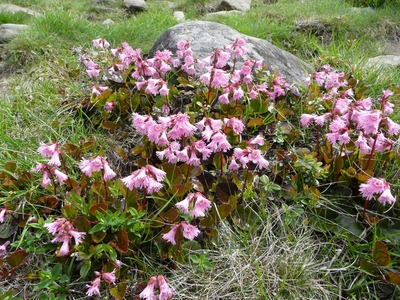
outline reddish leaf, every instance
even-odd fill
[[[106,212],[108,208],[108,205],[104,203],[100,203],[96,204],[90,207],[90,213],[94,216],[95,216],[95,212],[98,211],[102,214],[104,215]]]
[[[169,223],[173,223],[179,216],[178,211],[175,209],[171,209],[165,212],[164,211],[159,214],[160,218],[161,218]]]
[[[114,150],[124,161],[128,161],[128,157],[124,149],[122,148],[114,148]]]
[[[89,220],[84,217],[80,216],[79,216],[73,221],[73,225],[75,229],[79,232],[84,232],[88,233],[89,232],[91,228],[91,224],[90,224]]]
[[[398,286],[400,286],[400,274],[392,272],[387,272],[389,273],[385,274],[385,278],[389,283],[394,284]]]
[[[99,242],[103,241],[106,236],[107,233],[102,231],[100,231],[93,233],[91,236],[92,240],[96,243],[101,243]]]
[[[80,150],[79,146],[76,145],[71,143],[65,143],[62,148],[65,153],[72,156],[78,156],[80,152]]]
[[[174,184],[172,187],[172,193],[177,197],[181,197],[183,196],[191,190],[192,186],[192,185],[191,181],[189,181],[184,184]]]
[[[262,125],[263,123],[263,119],[261,118],[252,118],[254,119],[250,119],[247,123],[247,127],[250,128]]]
[[[218,212],[218,216],[219,220],[223,220],[224,219],[232,212],[233,208],[231,204],[222,204],[217,207]]]
[[[219,200],[223,203],[227,203],[229,201],[229,197],[236,194],[238,191],[237,185],[232,182],[220,182],[216,187],[216,195],[218,199]]]
[[[9,173],[15,173],[16,169],[17,169],[17,165],[15,161],[10,161],[6,163],[5,164],[3,168],[3,169]]]
[[[45,196],[38,199],[48,208],[41,208],[41,211],[45,213],[51,213],[55,207],[56,207],[58,203],[58,199],[56,197],[50,196]]]
[[[16,268],[21,265],[27,260],[28,254],[25,250],[18,250],[14,252],[8,257],[7,262],[11,267]]]
[[[125,253],[128,251],[129,241],[127,232],[121,229],[122,230],[119,230],[115,236],[115,240],[110,242],[110,245],[114,246],[119,252]]]
[[[360,263],[360,268],[368,273],[372,275],[376,274],[378,271],[376,265],[368,261],[364,260],[363,259]]]
[[[94,148],[95,144],[96,143],[92,140],[90,140],[86,142],[82,144],[81,143],[80,149],[85,153],[86,153]]]
[[[111,121],[104,121],[102,124],[102,128],[107,130],[112,131],[116,130],[119,126],[119,125]]]
[[[385,244],[381,241],[376,241],[373,246],[372,251],[372,258],[374,262],[381,266],[386,266],[390,263],[390,259],[388,249]]]

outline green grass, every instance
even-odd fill
[[[80,140],[95,136],[108,151],[118,144],[111,135],[90,124],[83,111],[76,108],[80,100],[91,93],[84,73],[78,73],[78,57],[71,50],[78,47],[89,48],[92,39],[104,37],[115,47],[126,40],[134,49],[140,47],[146,54],[163,31],[177,23],[170,12],[159,8],[159,1],[147,1],[148,11],[131,17],[117,4],[108,4],[116,10],[102,13],[97,6],[106,6],[105,1],[43,0],[15,0],[0,2],[17,4],[43,13],[36,18],[20,14],[0,13],[0,23],[14,23],[29,24],[29,28],[5,46],[8,64],[21,71],[11,75],[7,93],[0,96],[0,166],[11,160],[17,161],[20,169],[30,169],[35,163],[39,156],[36,150],[39,143],[54,140],[79,144]],[[368,259],[371,248],[357,245],[345,232],[333,237],[326,234],[321,224],[302,222],[312,216],[292,215],[283,210],[282,201],[268,207],[261,204],[264,199],[255,198],[247,205],[253,212],[251,222],[245,226],[239,223],[233,225],[221,224],[219,238],[204,252],[193,251],[193,255],[204,255],[213,266],[212,270],[200,270],[196,264],[179,265],[170,281],[184,299],[305,299],[337,299],[337,295],[347,295],[348,299],[376,299],[378,285],[373,285],[369,277],[361,276],[358,266],[360,258]],[[245,14],[226,17],[208,17],[197,14],[201,7],[214,1],[180,1],[180,9],[185,10],[187,19],[213,20],[227,25],[245,34],[268,40],[316,66],[328,63],[337,68],[353,74],[370,88],[372,96],[377,96],[385,89],[399,89],[400,67],[384,70],[370,70],[363,67],[368,58],[382,54],[382,45],[400,31],[400,1],[393,1],[377,10],[351,11],[351,2],[343,0],[280,0],[274,4],[267,5],[261,0],[253,1],[253,9]],[[299,30],[295,24],[299,21],[319,21],[330,30],[330,41],[324,40],[309,30]],[[100,24],[107,18],[112,18],[115,23],[109,27]],[[399,253],[397,246],[392,253]],[[392,177],[398,176],[395,169]]]

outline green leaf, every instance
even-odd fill
[[[58,264],[55,265],[51,270],[51,274],[54,279],[55,279],[56,277],[57,279],[60,274],[62,270],[62,265],[58,263]]]
[[[119,283],[114,287],[110,288],[110,292],[112,296],[113,296],[115,300],[122,300],[124,297],[126,293],[126,283],[127,282],[123,281]]]
[[[372,249],[372,258],[374,262],[381,266],[386,266],[390,264],[390,259],[388,249],[385,244],[381,241],[376,241],[373,246]]]
[[[62,213],[64,217],[70,220],[75,219],[77,216],[77,209],[74,207],[70,205],[65,205],[62,209]]]
[[[200,259],[199,258],[197,255],[190,255],[190,257],[189,255],[190,259],[193,263],[198,264],[200,263]]]
[[[37,290],[45,288],[51,285],[54,281],[53,279],[48,279],[44,280],[36,285],[35,286],[33,290],[33,291],[37,291]]]
[[[85,261],[85,262],[81,267],[80,272],[80,276],[81,278],[85,278],[87,275],[91,268],[91,261],[89,260],[90,261]]]

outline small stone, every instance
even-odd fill
[[[6,42],[12,39],[22,30],[26,29],[28,26],[29,25],[15,24],[2,24],[0,27],[0,41]]]
[[[375,68],[390,67],[395,67],[400,65],[400,56],[392,55],[382,55],[384,56],[379,56],[368,59],[367,63],[366,64],[367,67]]]
[[[250,9],[251,5],[251,0],[223,0],[218,7],[218,11],[228,10],[232,10],[247,11]]]
[[[104,26],[108,26],[114,24],[114,21],[111,19],[106,19],[106,20],[102,22],[103,27]]]
[[[40,14],[30,9],[11,4],[0,4],[0,12],[6,12],[13,13],[22,12],[32,16],[36,16]]]
[[[184,12],[180,11],[174,11],[173,15],[175,19],[179,22],[183,22],[185,20],[185,16]]]
[[[237,14],[242,15],[245,13],[243,11],[235,10],[231,10],[229,11],[220,11],[216,12],[208,13],[204,16],[209,17],[218,16],[222,16],[239,15]]]
[[[147,6],[146,2],[143,0],[124,0],[123,4],[128,11],[128,12],[132,13],[136,13],[141,12],[146,10]]]

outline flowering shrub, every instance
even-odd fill
[[[179,41],[176,56],[168,50],[158,51],[153,58],[145,59],[138,49],[134,50],[126,43],[113,50],[104,38],[93,41],[97,56],[83,55],[79,59],[93,83],[91,95],[80,104],[90,109],[92,122],[107,130],[116,132],[125,126],[132,126],[142,140],[132,146],[132,160],[122,148],[116,152],[133,167],[127,175],[117,169],[94,140],[84,141],[78,145],[67,143],[60,145],[56,142],[41,143],[37,151],[43,158],[31,171],[40,174],[41,188],[36,188],[37,174],[19,170],[14,162],[7,162],[0,176],[2,189],[0,195],[6,199],[0,211],[0,221],[3,227],[14,225],[8,238],[18,231],[19,237],[0,246],[0,256],[6,257],[0,264],[2,278],[9,278],[35,252],[54,256],[49,265],[56,264],[50,274],[69,273],[61,289],[58,276],[54,276],[35,288],[66,294],[70,292],[72,282],[76,282],[87,296],[111,295],[115,300],[130,296],[145,299],[170,299],[178,292],[168,285],[166,267],[171,261],[188,262],[190,249],[204,247],[203,240],[217,238],[220,221],[225,220],[232,225],[251,211],[249,200],[257,196],[263,201],[272,195],[276,200],[281,197],[306,204],[310,211],[318,205],[326,183],[339,187],[346,186],[355,196],[354,203],[357,214],[357,201],[365,197],[364,215],[367,224],[378,221],[366,212],[368,202],[375,197],[382,204],[395,205],[395,199],[380,167],[385,170],[390,161],[397,161],[394,137],[400,132],[400,126],[387,116],[393,112],[392,92],[386,90],[376,103],[363,95],[358,82],[325,66],[310,76],[304,99],[291,92],[285,80],[276,74],[266,77],[264,64],[250,59],[239,61],[247,52],[245,42],[239,38],[224,49],[217,49],[206,58],[195,58],[188,41]],[[145,255],[157,256],[161,266],[146,265]],[[24,199],[12,196],[16,190],[26,191]],[[296,126],[299,121],[307,130],[302,131]],[[301,105],[307,111],[298,118]],[[138,269],[138,277],[132,274],[131,269]],[[316,144],[303,141],[307,137]],[[396,282],[392,274],[388,282]],[[57,262],[74,267],[62,267]],[[44,239],[50,242],[39,246]],[[28,239],[26,231],[33,232]]]

